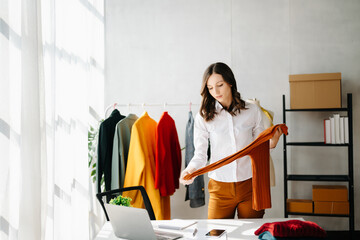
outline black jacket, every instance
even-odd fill
[[[102,176],[104,173],[105,191],[111,190],[111,175],[113,143],[116,125],[121,119],[125,118],[125,116],[122,116],[116,108],[107,119],[103,121],[100,125],[99,132],[98,151],[97,168],[97,179],[96,177],[98,192],[99,194],[101,191],[101,182]]]

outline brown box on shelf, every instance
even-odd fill
[[[308,213],[313,213],[313,204],[312,200],[304,199],[287,199],[287,211],[289,212]]]
[[[290,108],[293,109],[332,108],[341,108],[341,73],[318,73],[316,74],[307,74],[289,75],[290,91]]]
[[[314,213],[319,214],[337,214],[348,215],[349,213],[349,203],[348,201],[344,202],[340,202],[332,201],[334,202],[326,201],[314,201]]]
[[[344,202],[348,201],[348,191],[346,186],[340,185],[313,185],[312,188],[313,201],[319,201],[340,202]]]

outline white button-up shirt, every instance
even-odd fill
[[[188,166],[197,169],[205,166],[207,162],[207,152],[209,140],[211,151],[210,164],[237,152],[249,144],[264,130],[262,118],[262,110],[255,104],[246,103],[246,109],[241,110],[236,116],[233,116],[223,108],[219,102],[216,102],[216,114],[213,120],[207,122],[201,117],[199,113],[196,116],[194,126],[194,141],[195,151],[194,156]],[[225,182],[237,182],[246,180],[252,177],[251,160],[249,156],[244,156],[216,170],[209,172],[208,176],[216,181]]]

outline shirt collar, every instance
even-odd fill
[[[135,114],[129,113],[127,117],[127,118],[132,119],[137,119],[138,118]]]
[[[111,114],[110,117],[117,117],[121,116],[121,115],[118,109],[114,109]]]
[[[215,104],[215,108],[217,112],[219,112],[224,109],[222,105],[216,100]]]

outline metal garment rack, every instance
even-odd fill
[[[144,110],[145,108],[146,107],[162,107],[165,109],[168,107],[184,107],[188,106],[189,107],[189,111],[191,111],[193,105],[194,106],[200,106],[200,104],[190,102],[186,104],[182,103],[166,103],[166,102],[162,104],[160,103],[135,103],[121,104],[115,103],[110,105],[104,110],[105,116],[107,116],[107,112],[111,109],[115,109],[117,107],[129,107],[127,108],[136,107],[142,107]]]
[[[282,98],[283,102],[283,123],[286,123],[286,113],[297,112],[346,112],[348,117],[349,135],[349,143],[343,144],[326,144],[323,142],[288,142],[285,135],[283,136],[284,148],[283,152],[284,164],[284,210],[286,219],[290,215],[316,216],[333,217],[344,217],[349,218],[349,230],[352,237],[354,234],[354,186],[353,163],[353,128],[352,105],[352,93],[347,93],[347,107],[343,108],[317,109],[287,109],[285,106],[285,94]],[[288,212],[287,210],[288,188],[288,181],[313,181],[336,182],[348,182],[349,212],[349,215],[325,214],[306,213]],[[287,167],[288,160],[287,155],[287,149],[290,145],[294,147],[299,146],[329,147],[344,147],[348,148],[348,175],[309,175],[305,174],[301,175],[295,174],[288,174]]]

